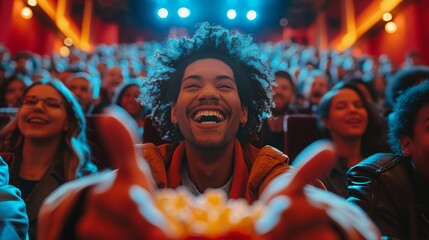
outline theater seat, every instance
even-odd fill
[[[309,114],[294,114],[284,118],[285,144],[284,148],[286,153],[289,157],[291,163],[299,153],[306,147],[313,142],[323,137],[323,133],[321,131],[318,127],[317,121],[317,116]]]

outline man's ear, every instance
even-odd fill
[[[247,123],[248,119],[248,108],[244,106],[241,108],[240,123],[240,124],[244,126]]]
[[[171,122],[175,125],[177,125],[178,122],[177,115],[176,103],[172,103],[171,106]]]
[[[411,138],[408,136],[402,136],[400,139],[400,143],[402,152],[404,156],[408,157],[412,155],[412,147]]]

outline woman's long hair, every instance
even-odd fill
[[[362,101],[364,107],[368,114],[368,124],[364,133],[361,140],[361,152],[364,157],[380,152],[389,152],[389,147],[387,141],[387,132],[386,121],[377,110],[374,105],[369,102],[364,96],[360,89],[355,83],[351,82],[339,82],[329,91],[325,95],[321,100],[319,104],[318,112],[319,122],[319,126],[324,133],[330,138],[331,138],[329,131],[321,125],[322,120],[329,118],[329,112],[332,102],[333,98],[337,95],[338,91],[345,89],[350,89],[356,92]]]
[[[63,134],[59,148],[57,151],[57,157],[56,161],[63,161],[65,178],[69,181],[82,176],[86,171],[94,171],[86,168],[95,168],[91,162],[91,155],[90,148],[87,143],[86,132],[86,120],[82,108],[72,93],[67,89],[63,83],[57,80],[52,80],[50,81],[41,81],[33,84],[25,90],[23,96],[26,96],[29,90],[38,85],[49,85],[56,89],[61,96],[65,106],[68,120],[69,122],[69,129]],[[25,137],[22,134],[17,123],[18,120],[16,116],[0,133],[4,143],[0,147],[0,151],[14,151],[18,149],[22,149]]]

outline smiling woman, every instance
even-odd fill
[[[388,152],[386,124],[381,116],[374,107],[364,96],[356,84],[349,82],[340,82],[331,89],[321,100],[319,106],[319,121],[323,131],[324,131],[334,144],[336,156],[338,160],[336,166],[327,174],[321,179],[329,191],[344,197],[348,197],[347,188],[347,182],[346,173],[349,168],[355,165],[369,155],[379,152]]]
[[[29,234],[31,239],[35,239],[37,226],[37,215],[43,200],[54,190],[63,183],[80,177],[96,170],[90,159],[90,152],[86,140],[85,128],[86,124],[82,109],[72,93],[60,81],[38,82],[29,87],[24,93],[16,118],[0,132],[3,141],[0,147],[0,152],[9,152],[15,156],[9,159],[8,163],[10,167],[10,184],[16,186],[22,192],[22,197],[26,203],[28,217],[30,222]]]

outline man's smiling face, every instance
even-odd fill
[[[238,93],[233,71],[228,65],[221,61],[216,59],[209,58],[198,60],[188,65],[184,72],[178,98],[176,102],[172,104],[171,118],[172,122],[178,125],[186,141],[196,147],[204,149],[219,149],[233,143],[241,123],[247,122],[247,108],[242,106]]]

